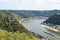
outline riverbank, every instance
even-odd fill
[[[56,32],[60,32],[60,31],[49,26],[41,24],[41,26],[45,27],[46,28]]]
[[[30,31],[32,34],[40,40],[44,40],[42,39],[46,40],[48,38],[43,36],[43,35]],[[27,20],[25,19],[21,19],[19,22],[20,24],[24,26],[22,23],[23,22]],[[33,21],[33,19],[31,20],[32,19],[26,21],[29,22]]]

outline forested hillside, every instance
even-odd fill
[[[4,11],[0,11],[0,40],[39,40],[33,35],[31,35],[33,34],[26,29],[20,24],[19,23],[18,21],[17,23],[16,17],[12,15],[11,16],[12,12],[10,15],[10,12],[6,11],[8,12]]]
[[[56,25],[60,25],[60,13],[58,13],[53,15],[51,17],[45,21],[45,23],[50,23]]]

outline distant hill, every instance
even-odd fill
[[[42,11],[36,10],[0,10],[0,13],[11,16],[13,16],[18,20],[23,19],[21,18],[26,18],[38,16],[44,16],[51,17],[49,16],[53,15],[57,13],[60,13],[60,10],[46,10]]]
[[[60,10],[44,10],[44,11],[41,11],[41,10],[17,10],[17,12],[22,13],[22,14],[28,14],[29,16],[31,15],[33,16],[34,15],[34,16],[47,16],[47,17],[50,17],[52,15],[56,14],[56,13],[60,13]],[[32,14],[34,14],[32,15]],[[30,15],[29,15],[30,14]]]
[[[43,23],[44,27],[57,32],[60,32],[60,13],[56,13],[58,14],[55,14],[50,17],[45,21],[41,23],[42,25]]]
[[[13,16],[18,20],[19,20],[23,17],[21,16],[19,16],[16,12],[8,10],[0,10],[0,14],[2,14],[8,16]]]
[[[21,18],[26,18],[33,17],[36,15],[30,12],[25,12],[27,13],[23,12],[18,12],[15,10],[0,10],[0,14],[6,15],[7,17],[7,15],[12,16],[13,16],[18,20],[23,19]]]
[[[58,13],[53,15],[51,17],[45,21],[45,23],[47,23],[48,25],[48,23],[56,25],[60,25],[60,13]]]

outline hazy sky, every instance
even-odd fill
[[[16,10],[14,9],[25,10],[49,10],[56,9],[60,9],[60,0],[0,0],[0,9],[12,9]]]

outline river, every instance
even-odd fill
[[[60,33],[55,32],[47,29],[40,25],[42,24],[39,24],[47,19],[39,18],[35,18],[37,19],[33,19],[32,21],[25,20],[27,21],[22,22],[22,25],[27,29],[30,31],[31,31],[44,36],[44,37],[48,37],[53,39],[56,40],[60,40]],[[52,34],[52,35],[46,34],[45,32]],[[55,36],[52,36],[53,34]]]

